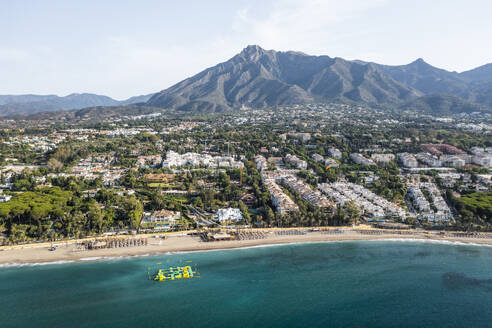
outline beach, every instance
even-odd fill
[[[314,243],[319,232],[312,232],[311,237],[285,238],[296,242],[272,246],[246,247],[224,250],[181,252],[159,252],[172,248],[163,244],[153,256],[89,257],[89,261],[51,262],[47,265],[27,264],[0,265],[0,312],[2,327],[26,327],[35,323],[36,327],[223,327],[393,327],[489,327],[492,314],[490,308],[491,294],[492,248],[465,244],[421,239],[395,239],[368,241],[331,241],[332,237]],[[200,275],[195,279],[182,279],[160,282],[148,280],[150,275],[163,268],[179,266],[189,262]],[[168,239],[169,244],[185,244],[190,239],[175,236]],[[191,238],[191,245],[202,244],[225,248],[225,243],[204,243]],[[88,250],[87,254],[110,254],[105,252]]]
[[[416,240],[440,242],[479,244],[492,245],[492,238],[453,237],[449,235],[419,231],[407,231],[403,234],[397,232],[372,229],[360,230],[346,229],[336,234],[328,234],[321,231],[310,231],[303,234],[279,235],[279,231],[290,231],[286,229],[257,229],[265,235],[265,239],[241,240],[234,240],[203,242],[199,236],[192,236],[185,232],[168,233],[159,235],[145,235],[123,236],[117,237],[123,240],[127,238],[147,238],[147,245],[141,246],[84,250],[77,249],[76,244],[79,240],[73,240],[65,242],[30,244],[0,247],[0,264],[44,263],[66,261],[81,261],[96,260],[104,258],[151,255],[161,253],[199,251],[238,248],[293,243],[328,242],[372,240]],[[55,251],[50,250],[52,245],[57,246]]]

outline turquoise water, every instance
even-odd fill
[[[413,242],[366,241],[289,245],[232,250],[166,255],[94,262],[82,262],[40,266],[0,268],[0,327],[266,327],[491,327],[492,321],[492,247],[434,244]],[[178,266],[185,259],[198,264],[202,278],[159,283],[147,281],[147,266],[160,261]]]

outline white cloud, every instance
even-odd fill
[[[384,4],[387,0],[375,0],[371,1],[363,0],[328,1],[318,0],[297,1],[293,0],[275,1],[270,13],[265,16],[260,15],[252,8],[243,8],[237,11],[235,21],[233,25],[233,30],[247,34],[259,44],[266,47],[285,50],[290,49],[295,45],[307,49],[320,49],[319,44],[339,40],[342,35],[334,33],[333,28],[338,24],[356,18],[368,9]],[[366,32],[360,30],[361,34]]]

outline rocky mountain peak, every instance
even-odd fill
[[[249,45],[241,51],[240,56],[241,56],[246,59],[252,61],[258,61],[261,57],[267,53],[267,51],[257,45]]]

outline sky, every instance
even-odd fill
[[[392,65],[406,64],[420,58],[437,67],[460,72],[492,62],[492,18],[492,1],[488,0],[293,0],[226,0],[222,1],[110,0],[0,0],[0,94],[56,94],[62,96],[72,93],[86,92],[106,95],[121,100],[132,96],[157,92],[220,62],[228,60],[248,45],[256,44],[266,49],[300,51],[307,54],[363,60]]]

